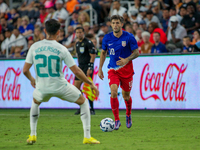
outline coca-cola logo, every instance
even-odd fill
[[[185,89],[186,83],[187,82],[182,81],[183,76],[187,68],[187,65],[183,64],[179,67],[178,65],[173,63],[169,64],[164,73],[160,72],[156,73],[154,72],[150,72],[150,65],[147,63],[143,68],[140,80],[140,95],[143,100],[146,100],[152,98],[156,100],[161,100],[161,98],[165,101],[169,99],[171,102],[174,98],[175,101],[183,101],[187,99],[185,99],[186,93]],[[153,94],[148,94],[148,93],[152,93]]]
[[[8,100],[12,99],[13,100],[19,100],[20,98],[20,94],[21,84],[18,84],[18,79],[21,73],[21,71],[19,67],[16,71],[14,68],[10,67],[8,67],[3,76],[0,76],[0,90],[2,98],[5,102],[6,98]]]

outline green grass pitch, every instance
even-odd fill
[[[163,111],[157,110],[133,110],[132,113],[133,126],[129,129],[126,128],[125,115],[125,110],[120,110],[120,117],[122,125],[118,131],[108,132],[102,132],[99,126],[101,119],[108,117],[113,118],[111,110],[96,110],[96,115],[91,116],[91,135],[95,138],[99,140],[102,144],[94,145],[82,145],[83,135],[82,123],[79,116],[74,115],[75,110],[67,110],[41,109],[40,113],[40,117],[38,121],[37,136],[37,142],[33,145],[27,145],[26,140],[30,132],[29,121],[29,109],[0,109],[0,150],[77,150],[158,150],[200,150],[200,111],[189,111],[167,110]]]

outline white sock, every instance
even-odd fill
[[[90,113],[88,100],[86,99],[84,103],[81,105],[80,106],[80,113],[82,124],[83,122],[84,137],[89,138],[91,137],[90,132],[90,119],[91,121],[90,117]]]
[[[30,121],[31,135],[30,133],[31,137],[33,135],[37,135],[36,131],[37,127],[37,123],[39,116],[40,112],[39,105],[34,103],[34,101],[32,101],[32,105],[30,111]]]

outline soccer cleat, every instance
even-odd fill
[[[88,138],[84,137],[83,144],[99,144],[101,143],[92,137]]]
[[[33,136],[29,135],[29,138],[27,140],[27,144],[31,145],[36,142],[37,137],[34,135]]]
[[[116,120],[118,121],[115,121],[115,126],[114,130],[118,130],[121,125],[121,124],[120,120]]]
[[[78,109],[75,113],[75,115],[79,115],[80,113],[80,109]]]
[[[132,126],[132,122],[131,115],[129,116],[126,115],[126,124],[127,128],[130,128]]]

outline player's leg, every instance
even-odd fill
[[[95,115],[94,105],[93,101],[88,98],[90,106],[90,111],[91,115]],[[90,74],[91,80],[93,76],[93,70],[92,73]]]
[[[80,89],[81,85],[83,82],[76,77],[75,78],[74,86],[78,88],[76,89],[79,89],[81,91]],[[75,113],[75,115],[79,115],[80,113],[80,107]]]
[[[39,116],[40,112],[39,105],[42,103],[40,102],[39,102],[35,99],[33,97],[32,105],[30,111],[30,126],[31,132],[28,139],[27,138],[27,143],[30,144],[32,144],[36,142],[36,138],[37,134],[36,130],[37,128],[37,123]]]
[[[121,125],[119,115],[119,102],[117,97],[118,95],[118,85],[116,84],[112,84],[111,86],[110,84],[111,94],[110,101],[113,114],[115,118],[115,130],[118,130]]]
[[[121,83],[120,87],[121,85],[123,98],[124,99],[126,106],[126,124],[127,128],[130,128],[132,125],[131,113],[132,107],[132,99],[130,95],[130,92],[132,87],[133,77],[129,77],[131,78],[120,78]]]
[[[108,73],[109,87],[110,85],[111,94],[110,101],[113,114],[115,118],[115,130],[118,130],[121,125],[119,117],[119,102],[117,97],[118,95],[118,89],[120,81],[118,75],[117,75],[115,70],[109,70]]]
[[[81,114],[82,115],[80,115],[83,126],[84,134],[84,139],[83,143],[86,144],[96,144],[101,143],[95,139],[91,137],[90,132],[90,113],[88,100],[84,98],[84,97],[78,89],[73,85],[69,83],[66,84],[68,85],[64,84],[64,85],[66,85],[61,88],[63,89],[58,92],[57,92],[55,96],[67,101],[71,102],[76,103],[80,106]]]

